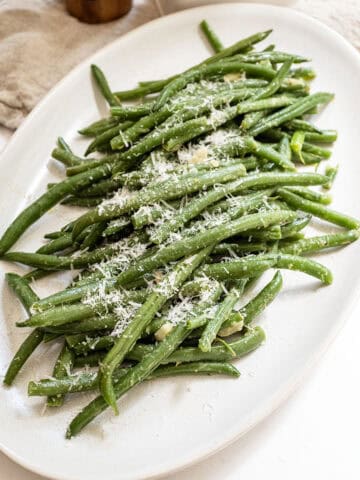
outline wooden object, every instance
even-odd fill
[[[70,14],[76,17],[80,20],[87,23],[101,23],[114,20],[127,13],[132,8],[132,0],[66,0],[66,7]]]

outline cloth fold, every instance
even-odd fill
[[[80,22],[66,12],[64,2],[56,0],[12,0],[0,2],[0,124],[11,129],[17,128],[26,116],[52,86],[76,65],[100,48],[130,30],[159,16],[155,0],[135,0],[132,10],[125,16],[115,21],[104,24],[91,25]]]

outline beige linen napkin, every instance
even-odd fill
[[[80,22],[66,13],[64,2],[57,0],[9,0],[0,2],[0,125],[13,129],[17,128],[25,117],[51,87],[65,75],[73,67],[98,49],[132,29],[159,16],[155,0],[135,0],[133,8],[126,16],[110,23],[98,25],[90,25]]]

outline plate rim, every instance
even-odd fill
[[[323,29],[347,49],[359,66],[360,71],[360,52],[344,37],[340,33],[321,21],[305,13],[290,7],[263,3],[241,2],[233,2],[226,4],[213,4],[190,8],[159,17],[139,26],[101,47],[73,68],[49,90],[27,116],[18,129],[14,132],[1,153],[0,163],[4,161],[3,159],[21,134],[38,114],[51,96],[60,88],[72,79],[78,72],[86,67],[114,45],[121,42],[126,38],[137,35],[138,31],[143,31],[152,28],[155,24],[166,23],[169,18],[187,16],[193,12],[226,9],[230,10],[244,7],[247,8],[277,11],[281,14],[285,12],[291,16],[297,17]],[[234,433],[235,427],[222,436],[222,441],[218,440],[212,447],[203,447],[202,453],[197,453],[186,462],[179,462],[171,468],[167,468],[145,477],[139,476],[136,480],[147,480],[164,477],[186,469],[224,449],[239,439],[257,425],[261,424],[269,415],[277,410],[299,387],[309,374],[311,369],[327,351],[345,324],[349,315],[360,300],[360,279],[338,320],[317,350],[309,357],[307,362],[291,377],[282,391],[266,402],[258,407],[258,411],[240,433]],[[13,461],[22,467],[32,472],[53,480],[69,480],[69,476],[51,475],[39,465],[34,465],[8,447],[0,439],[0,451]],[[81,477],[71,477],[71,480],[79,479]]]

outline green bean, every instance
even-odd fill
[[[319,133],[315,132],[305,132],[305,140],[312,142],[321,143],[332,143],[336,141],[337,139],[337,131],[335,130],[324,130]]]
[[[313,153],[311,154],[317,155],[325,159],[329,159],[331,155],[331,151],[312,144],[304,141],[303,146],[303,151],[307,153]]]
[[[318,203],[316,203],[301,197],[298,195],[286,190],[287,189],[278,189],[278,193],[283,200],[291,206],[298,209],[312,214],[313,215],[331,223],[344,227],[348,229],[358,229],[360,225],[359,221],[354,218],[330,209]]]
[[[54,367],[52,376],[57,380],[61,379],[69,375],[73,365],[74,359],[74,355],[72,351],[68,347],[65,343],[57,359]],[[47,406],[54,407],[58,407],[62,405],[64,400],[64,394],[57,394],[55,395],[48,396],[47,402]]]
[[[272,64],[284,63],[290,59],[293,63],[301,63],[309,61],[307,58],[301,56],[295,55],[289,53],[276,51],[262,51],[260,52],[251,52],[244,54],[238,54],[226,59],[225,62],[236,61],[241,61],[249,63],[257,63],[261,62],[265,65]]]
[[[135,100],[136,99],[142,98],[150,94],[156,93],[162,90],[174,77],[169,77],[168,79],[160,80],[155,81],[146,85],[140,86],[129,90],[119,91],[114,92],[114,95],[121,101]]]
[[[111,349],[115,345],[116,337],[112,335],[90,336],[87,334],[79,333],[81,334],[74,334],[66,335],[66,341],[71,349],[78,355],[86,354],[90,351],[91,352],[100,350],[107,350]],[[138,354],[140,352],[134,352]]]
[[[118,413],[115,394],[112,382],[112,374],[117,365],[121,364],[125,356],[132,348],[144,329],[150,322],[165,303],[169,299],[174,295],[188,277],[211,252],[212,246],[202,250],[192,257],[186,259],[178,264],[173,271],[166,276],[152,292],[144,303],[138,310],[133,318],[131,323],[126,327],[123,333],[118,339],[103,361],[100,368],[100,378],[99,383],[101,392],[105,402],[111,406],[116,414]]]
[[[110,237],[123,231],[132,224],[129,218],[124,216],[122,219],[120,216],[120,218],[108,223],[102,234],[103,237]]]
[[[84,197],[70,196],[61,202],[62,205],[76,206],[78,207],[91,208],[95,207],[99,205],[103,202],[104,198],[102,197]]]
[[[122,244],[121,242],[109,243],[92,251],[86,251],[79,253],[77,253],[73,256],[67,256],[53,255],[23,252],[9,252],[3,256],[5,259],[22,263],[28,265],[39,267],[45,270],[63,270],[77,268],[83,268],[110,258],[117,255]],[[85,229],[76,239],[81,242],[85,237],[89,229]],[[139,236],[133,237],[136,243]],[[152,253],[149,249],[147,253]],[[145,242],[148,237],[146,236]]]
[[[117,125],[122,120],[117,118],[109,117],[110,118],[105,118],[98,121],[94,122],[88,126],[78,131],[81,135],[88,136],[95,136],[100,134],[106,130]],[[118,107],[113,107],[116,108]]]
[[[204,274],[212,278],[219,280],[242,278],[247,266],[258,261],[268,261],[273,262],[272,264],[273,268],[279,268],[302,271],[302,272],[319,279],[321,281],[326,284],[332,284],[332,274],[326,267],[315,261],[294,255],[270,253],[265,253],[250,257],[227,262],[209,264],[204,266],[201,270]]]
[[[229,89],[229,83],[223,78],[215,78],[211,85],[193,84],[192,92],[179,92],[175,98],[183,100],[187,97],[193,99],[205,93],[206,95],[214,93],[220,89],[224,90]],[[231,81],[231,87],[238,88],[246,87],[255,88],[260,88],[268,85],[268,80],[251,78],[243,79]],[[254,63],[254,58],[246,55],[239,57],[234,57],[222,60],[222,64],[232,62],[232,59],[247,63]],[[158,81],[139,82],[139,87],[153,85],[164,80],[156,80]],[[152,104],[152,111],[156,101],[151,102],[146,102]],[[250,62],[246,62],[248,58],[250,58]]]
[[[248,237],[248,241],[251,241],[253,239],[266,241],[271,240],[278,240],[282,238],[281,233],[281,229],[280,225],[276,225],[264,230],[256,230],[258,229],[248,231],[244,236]]]
[[[66,305],[51,309],[35,313],[27,320],[17,323],[17,326],[22,327],[32,326],[35,327],[52,327],[82,320],[91,316],[95,313],[93,308],[88,305],[78,304],[72,304],[70,305]]]
[[[246,141],[247,148],[255,155],[260,158],[266,159],[266,160],[271,162],[285,169],[290,170],[296,170],[292,162],[288,160],[285,156],[280,153],[276,152],[276,150],[268,146],[266,146],[258,142],[251,138],[248,138]]]
[[[92,185],[88,187],[77,193],[77,198],[88,197],[102,197],[118,189],[125,184],[124,175],[117,175],[110,178],[103,180]]]
[[[333,99],[333,95],[328,93],[316,93],[300,99],[291,105],[282,109],[279,111],[265,118],[249,131],[250,135],[256,136],[270,128],[276,127],[305,113],[316,105],[326,103]]]
[[[94,140],[90,144],[87,149],[85,153],[85,157],[86,156],[95,151],[100,147],[107,144],[121,132],[124,131],[133,125],[133,121],[126,121],[119,124],[107,130],[96,136]]]
[[[285,127],[291,130],[300,130],[309,133],[321,133],[321,131],[316,127],[307,121],[302,119],[295,118],[291,120],[284,123],[284,127]]]
[[[7,282],[21,302],[28,313],[32,305],[32,304],[38,300],[38,297],[29,285],[28,280],[14,273],[6,273],[5,276]]]
[[[247,281],[246,279],[239,282],[239,284],[232,288],[223,301],[219,305],[212,318],[209,319],[200,337],[198,347],[203,352],[209,352],[216,337],[223,324],[228,318],[239,298],[242,294]]]
[[[99,283],[93,281],[88,284],[71,287],[34,302],[31,309],[33,313],[68,303],[72,303],[81,299],[86,295],[96,292],[99,288]],[[144,301],[144,296],[146,293],[141,290],[139,291],[126,291],[126,295],[131,301],[140,302]],[[102,280],[101,287],[106,293],[112,290],[115,284],[116,280],[115,278]]]
[[[72,246],[73,244],[72,238],[70,233],[64,233],[59,237],[44,245],[37,250],[37,253],[46,254],[50,254],[58,252],[66,249]]]
[[[151,131],[153,127],[154,127],[166,120],[172,113],[170,109],[166,108],[156,112],[152,112],[148,115],[139,119],[125,134],[121,132],[112,138],[111,143],[111,148],[114,150],[121,150],[131,144],[135,141],[141,136]]]
[[[303,164],[304,162],[302,155],[302,151],[304,143],[305,137],[305,132],[301,131],[295,131],[292,136],[291,139],[290,145],[291,149],[298,157]]]
[[[100,158],[86,159],[80,164],[68,167],[66,170],[66,175],[70,177],[90,170],[97,167],[105,164],[114,165],[116,164],[118,170],[116,171],[120,172],[120,167],[122,163],[120,160],[120,153],[112,153],[114,154],[107,155]],[[128,166],[124,164],[122,171],[126,171]]]
[[[91,72],[96,82],[99,89],[106,100],[110,106],[120,105],[119,99],[112,93],[106,78],[104,74],[101,69],[97,66],[93,64],[91,66]]]
[[[98,315],[86,318],[82,320],[61,325],[52,327],[45,327],[46,332],[56,333],[69,336],[74,335],[92,332],[106,331],[114,329],[119,321],[119,317],[114,314],[107,314],[99,316]]]
[[[40,329],[35,329],[27,336],[18,349],[10,363],[3,379],[4,384],[10,386],[14,381],[17,375],[27,360],[43,340],[44,333]],[[38,299],[37,295],[32,290],[24,278],[12,273],[6,273],[6,279],[8,284],[14,291],[27,311],[29,311],[32,303]]]
[[[278,91],[283,81],[288,73],[293,62],[293,58],[289,58],[291,59],[286,60],[281,67],[269,84],[268,86],[261,91],[256,93],[253,98],[256,99],[260,99],[269,97]]]
[[[329,179],[327,183],[325,183],[322,187],[328,190],[332,188],[333,183],[336,177],[338,170],[338,166],[334,167],[330,167],[332,166],[326,168],[325,174],[328,178]]]
[[[61,337],[63,335],[56,333],[44,332],[43,341],[45,343],[51,342],[52,341]]]
[[[108,176],[110,173],[110,169],[106,164],[88,172],[81,173],[65,180],[59,183],[41,196],[34,202],[20,213],[4,233],[0,240],[0,257],[10,248],[27,229],[46,212],[69,194],[75,193],[77,189],[87,186],[95,181]]]
[[[95,371],[90,373],[81,373],[67,376],[61,379],[44,379],[37,382],[29,381],[28,388],[28,396],[62,395],[63,394],[93,390],[98,388],[98,375]],[[153,371],[146,379],[146,380],[183,375],[209,375],[218,374],[239,377],[240,373],[232,364],[224,362],[192,362],[184,364],[160,366]],[[127,372],[127,368],[120,368],[115,370],[114,375],[114,383],[116,384],[121,377]]]
[[[312,80],[316,77],[316,74],[314,70],[310,68],[306,68],[302,67],[300,68],[294,69],[291,73],[292,77],[297,78],[301,78],[307,81]]]
[[[62,148],[57,148],[53,149],[52,153],[52,157],[67,166],[76,166],[80,164],[84,161],[83,159],[79,157],[72,153],[72,151],[66,150],[65,149],[61,147]]]
[[[5,385],[11,386],[15,378],[24,364],[34,351],[41,342],[42,342],[44,334],[41,330],[35,329],[30,333],[22,343],[15,354],[7,370],[3,381]]]
[[[272,110],[258,110],[260,111],[256,111],[249,113],[245,114],[243,119],[241,123],[241,129],[246,130],[248,130],[258,123],[260,120],[267,116],[268,116],[271,111]]]
[[[85,237],[82,243],[82,248],[92,249],[102,238],[103,231],[104,231],[107,225],[107,222],[101,222],[91,226],[89,232]]]
[[[279,248],[281,252],[292,255],[301,255],[307,253],[311,253],[323,250],[324,249],[342,246],[356,241],[359,237],[359,230],[348,230],[348,231],[332,234],[330,234],[301,239],[295,242],[286,242],[282,245]]]
[[[221,330],[219,332],[219,336],[225,337],[236,333],[244,325],[249,325],[253,320],[257,316],[273,301],[280,291],[282,287],[282,277],[280,272],[277,271],[271,281],[253,298],[244,306],[231,317],[223,323]]]
[[[212,29],[206,20],[204,20],[200,23],[200,27],[210,45],[213,49],[215,53],[221,52],[220,51],[224,48],[222,43],[216,34]]]
[[[145,115],[149,115],[152,111],[154,106],[154,102],[149,102],[144,104],[134,105],[130,107],[116,106],[110,108],[111,115],[116,116],[119,121],[128,120],[137,120]]]
[[[98,366],[99,362],[104,358],[105,353],[103,352],[92,352],[94,353],[90,353],[83,356],[76,356],[74,362],[74,368],[80,368],[87,367]]]
[[[246,232],[246,236],[250,238],[254,238],[257,240],[264,241],[277,240],[286,238],[300,231],[307,226],[311,219],[310,215],[306,216],[302,216],[297,218],[291,222],[282,226],[274,226],[268,229],[264,230],[253,230]]]
[[[266,242],[249,242],[247,239],[246,241],[234,243],[221,243],[215,246],[212,252],[212,255],[224,255],[231,256],[229,255],[237,256],[235,255],[241,256],[247,253],[251,253],[265,251],[269,248]]]
[[[311,215],[301,215],[293,221],[281,226],[281,238],[283,239],[292,236],[297,233],[304,229],[309,223],[311,219]]]
[[[104,313],[112,305],[106,305],[100,301],[92,305],[82,304],[66,304],[66,301],[73,300],[81,294],[91,293],[99,288],[99,283],[95,284],[81,287],[71,289],[70,294],[66,290],[57,294],[35,302],[31,308],[32,316],[27,320],[18,324],[18,326],[35,326],[52,327],[80,321],[99,313]],[[144,291],[131,291],[124,290],[124,302],[132,301],[138,303],[144,301]],[[105,292],[113,290],[114,280],[111,279],[106,282],[101,282],[100,285]],[[64,300],[64,304],[59,306],[60,300]]]
[[[291,162],[292,156],[291,148],[289,140],[285,135],[280,141],[279,144],[279,152],[283,157],[287,159],[287,161]]]
[[[117,254],[118,248],[118,244],[110,244],[92,251],[87,251],[83,253],[72,256],[64,256],[24,252],[8,252],[2,257],[6,260],[16,262],[46,270],[66,270],[76,268],[84,268],[88,266],[99,262]]]
[[[288,77],[284,79],[284,80],[279,91],[282,92],[290,92],[302,97],[308,96],[309,92],[309,86],[307,82],[302,79],[291,78]]]
[[[254,210],[264,205],[268,198],[274,193],[275,189],[271,188],[267,189],[264,189],[250,193],[229,198],[217,203],[208,209],[209,213],[214,213],[226,211],[231,219],[234,219],[246,213],[249,213]]]
[[[55,272],[51,271],[47,271],[39,269],[34,269],[27,273],[28,274],[23,275],[23,278],[28,281],[31,281],[43,278]]]
[[[316,165],[320,163],[323,159],[321,156],[310,153],[303,151],[302,154],[302,158],[303,162],[302,163],[306,165]]]
[[[58,137],[57,142],[58,147],[68,152],[72,153],[72,151],[70,147],[64,139],[63,137]]]
[[[262,50],[262,52],[270,52],[274,51],[275,47],[275,44],[271,44],[269,45]]]
[[[56,239],[62,236],[64,232],[62,230],[58,230],[60,231],[49,232],[45,234],[44,233],[44,238],[47,239],[51,240]]]
[[[208,375],[217,374],[228,375],[234,377],[239,377],[240,373],[234,365],[224,362],[189,362],[189,363],[177,365],[170,365],[159,367],[147,378],[149,380],[157,378],[161,378],[170,376],[202,374]]]
[[[216,345],[211,348],[210,352],[202,352],[198,347],[181,347],[171,354],[166,360],[167,363],[173,363],[201,361],[229,361],[247,354],[260,346],[265,339],[264,331],[260,327],[256,327],[248,330],[245,334],[233,339],[229,344],[230,350],[228,347],[221,345]]]
[[[164,210],[166,210],[166,206],[161,206],[153,205],[149,208],[145,206],[145,208],[141,208],[134,213],[131,217],[131,221],[133,225],[134,229],[138,230],[149,224],[153,223],[159,219],[163,216]],[[178,208],[180,205],[180,203],[175,201],[175,208]],[[171,209],[173,202],[171,202],[169,209]]]
[[[330,204],[332,200],[330,195],[324,193],[311,190],[309,188],[305,187],[290,187],[292,186],[285,188],[289,191],[295,193],[300,196],[308,200],[319,203],[325,205],[326,205]]]
[[[28,396],[46,396],[50,395],[54,396],[63,395],[69,393],[88,391],[93,390],[98,388],[98,374],[94,372],[85,373],[87,372],[78,374],[68,375],[60,379],[44,379],[37,382],[29,381],[28,388]],[[114,382],[116,382],[120,376],[124,375],[126,369],[122,368],[115,371]]]

